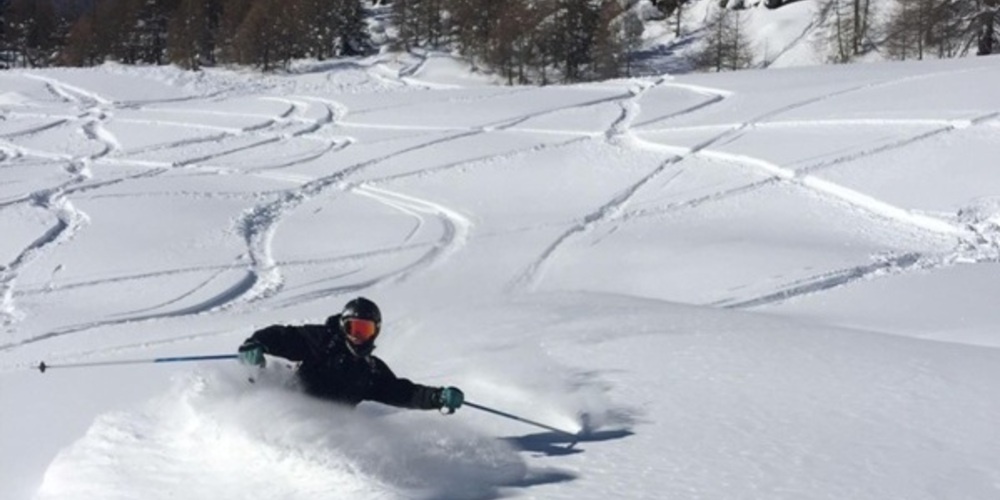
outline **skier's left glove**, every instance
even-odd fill
[[[445,387],[440,389],[437,400],[441,410],[445,410],[449,413],[452,413],[462,405],[464,401],[464,395],[462,391],[455,387]]]

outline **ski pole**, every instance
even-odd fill
[[[524,418],[508,413],[474,403],[465,400],[464,405],[476,409],[489,413],[525,423],[548,430],[558,433],[574,437],[578,437],[578,433],[573,433]]]
[[[69,363],[57,364],[46,364],[44,361],[35,366],[42,373],[49,369],[56,368],[68,368],[89,367],[119,365],[184,362],[234,359],[238,359],[238,354],[223,354],[218,355],[187,356],[173,357],[167,357],[144,359],[138,359],[98,362]]]

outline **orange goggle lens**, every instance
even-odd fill
[[[350,341],[355,344],[360,344],[365,342],[374,337],[377,331],[377,325],[375,321],[362,319],[349,319],[344,322],[344,329],[347,336]]]

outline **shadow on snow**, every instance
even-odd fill
[[[632,431],[624,429],[616,430],[601,430],[588,432],[575,436],[552,432],[539,433],[516,437],[501,438],[506,442],[520,450],[542,454],[548,456],[564,456],[584,452],[582,448],[577,447],[578,444],[613,440],[620,439],[633,435]]]

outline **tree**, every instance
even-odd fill
[[[0,69],[8,69],[13,63],[14,57],[8,39],[9,28],[8,25],[8,15],[9,0],[0,0]]]
[[[884,44],[890,57],[897,59],[936,57],[954,57],[967,53],[970,45],[979,41],[976,29],[979,25],[974,14],[975,4],[973,0],[897,0],[895,7],[887,26],[887,36]]]
[[[365,18],[365,12],[362,0],[337,0],[334,4],[335,26],[338,42],[338,55],[363,55],[372,52],[372,45]]]
[[[258,66],[264,71],[271,71],[288,65],[291,60],[304,54],[301,36],[301,3],[295,0],[254,0],[233,36],[231,42],[236,63]]]
[[[745,25],[746,21],[742,10],[733,10],[720,8],[713,16],[709,24],[711,30],[705,46],[695,57],[694,64],[701,69],[708,69],[720,72],[724,70],[737,70],[751,67],[755,57],[750,38],[747,33]]]
[[[233,63],[239,63],[243,59],[240,44],[246,44],[247,40],[240,40],[239,31],[251,9],[254,4],[254,0],[221,0],[221,5],[217,38],[220,46],[219,55],[222,62]]]
[[[59,42],[57,31],[59,24],[52,0],[12,0],[6,7],[4,32],[5,44],[13,59],[12,63],[27,67],[47,66],[53,63],[57,55]]]
[[[134,41],[138,46],[137,54],[139,61],[149,64],[161,65],[167,61],[167,37],[170,18],[180,0],[145,0],[139,10],[137,22],[133,29]]]
[[[142,61],[141,54],[146,53],[147,49],[144,45],[142,29],[143,22],[142,18],[144,5],[144,0],[99,0],[94,3],[94,8],[89,21],[92,26],[99,63],[108,58],[113,59],[125,64],[135,64]]]
[[[524,28],[530,14],[527,2],[520,0],[511,0],[503,5],[494,19],[495,23],[489,27],[484,42],[482,56],[487,63],[501,72],[509,84],[514,84],[515,79],[520,83],[525,82],[525,62],[526,54],[522,53],[526,45],[524,41],[527,37]]]
[[[659,8],[673,25],[675,37],[680,37],[683,35],[682,26],[684,15],[686,11],[686,7],[690,2],[690,0],[660,0],[653,4]],[[669,20],[672,16],[672,21]]]
[[[446,8],[446,0],[395,0],[392,5],[392,19],[398,31],[397,40],[401,47],[406,50],[421,46],[438,47],[448,41],[449,25],[447,21],[448,12]]]
[[[1000,46],[1000,0],[976,0],[975,9],[970,21],[970,32],[974,36],[977,49],[977,55],[988,55],[996,53]]]
[[[618,26],[617,20],[624,10],[618,0],[602,0],[600,4],[599,16],[595,28],[592,57],[593,61],[593,72],[596,77],[602,79],[614,78],[620,76],[620,69],[623,65],[622,59],[623,51],[623,41]]]
[[[491,50],[490,46],[502,23],[509,23],[511,17],[510,13],[527,8],[525,0],[514,0],[502,2],[493,2],[478,0],[451,0],[448,6],[452,21],[454,41],[460,52],[471,58],[483,60]],[[506,33],[500,36],[509,38]],[[524,31],[523,28],[516,31]],[[505,25],[504,30],[508,31]]]
[[[170,61],[184,68],[195,70],[201,68],[201,56],[207,49],[203,47],[209,27],[208,4],[203,0],[181,0],[180,4],[170,20],[168,38],[168,51]]]
[[[883,45],[887,54],[894,59],[904,60],[912,58],[922,59],[924,43],[923,32],[925,23],[923,19],[928,15],[926,9],[927,1],[915,2],[901,1],[896,3],[895,8],[887,25],[887,36]]]
[[[619,0],[603,0],[600,5],[600,11],[596,28],[593,53],[594,73],[597,78],[613,78],[630,74],[631,70],[629,53],[639,48],[643,29],[642,22],[628,4],[624,4]]]
[[[91,9],[80,16],[71,26],[67,38],[66,44],[59,58],[59,64],[71,66],[93,66],[103,61],[107,49],[100,44],[102,39],[98,36],[95,22],[97,17],[96,5]]]
[[[625,76],[632,76],[632,54],[640,49],[643,41],[642,37],[644,30],[644,25],[642,21],[634,10],[629,10],[625,15],[623,22],[623,46],[626,68]]]
[[[845,63],[866,51],[866,41],[871,30],[871,16],[872,12],[870,0],[830,0],[825,8],[833,13],[834,23],[830,39],[833,49],[832,62]],[[906,1],[922,1],[920,0],[902,0]]]
[[[557,0],[554,16],[555,21],[552,48],[555,61],[562,69],[563,80],[571,82],[584,80],[585,70],[592,63],[595,34],[600,13],[600,0]]]

